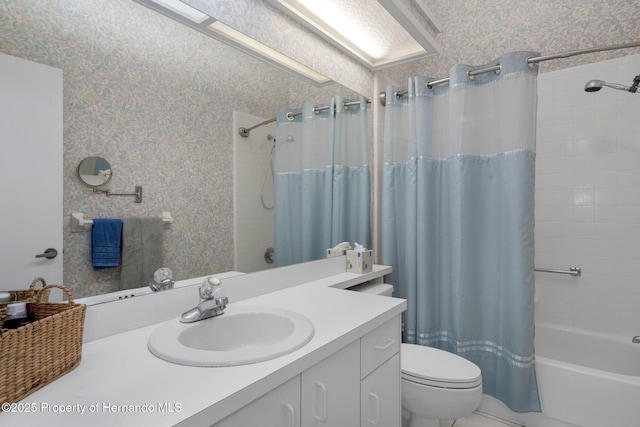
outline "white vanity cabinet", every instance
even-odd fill
[[[214,427],[241,427],[258,425],[262,427],[321,427],[370,426],[401,427],[400,336],[400,315],[374,330],[311,367],[292,379],[217,423]]]
[[[361,427],[380,426],[397,427],[401,426],[401,393],[400,362],[400,316],[398,316],[361,338],[361,410]]]
[[[392,271],[390,267],[374,265],[372,273],[358,274],[345,272],[344,258],[335,257],[244,275],[236,275],[225,279],[226,295],[240,306],[266,307],[296,312],[312,321],[315,331],[310,343],[287,355],[253,365],[210,368],[189,367],[164,361],[148,351],[148,341],[161,324],[175,322],[179,313],[192,306],[199,278],[190,279],[172,291],[88,307],[82,363],[71,372],[25,398],[20,403],[31,405],[73,405],[74,410],[55,414],[41,410],[29,413],[0,412],[0,424],[18,427],[104,427],[118,425],[152,425],[160,427],[290,427],[327,426],[356,427],[361,426],[400,427],[400,371],[397,357],[400,345],[400,315],[406,308],[407,301],[344,290],[358,284],[380,278]],[[116,403],[133,407],[157,404],[155,411],[121,410],[90,410],[97,404]],[[163,411],[164,405],[181,403],[181,411]],[[138,322],[141,317],[152,323]],[[78,411],[86,408],[81,417]]]
[[[356,426],[360,424],[360,339],[351,344],[302,373],[302,388],[301,392],[302,402],[301,414],[302,418],[301,427],[333,427]]]
[[[213,425],[216,427],[248,427],[252,426],[269,427],[300,427],[300,374],[234,413]]]

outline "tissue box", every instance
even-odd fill
[[[362,251],[358,250],[346,250],[346,271],[353,273],[366,273],[372,271],[373,259],[373,250],[366,250]]]
[[[329,258],[333,257],[344,256],[346,252],[346,250],[344,249],[340,249],[328,248],[327,250],[326,257]]]

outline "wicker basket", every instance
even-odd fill
[[[18,329],[0,329],[0,399],[0,403],[18,401],[72,370],[81,362],[82,344],[86,305],[74,303],[73,296],[65,286],[57,285],[48,285],[41,290],[33,297],[39,302],[39,294],[55,287],[62,289],[68,295],[68,303],[33,302],[35,321]],[[0,320],[3,324],[6,317],[6,307],[0,307]]]
[[[31,302],[35,301],[35,297],[37,292],[35,289],[36,284],[40,282],[43,289],[47,286],[44,278],[36,277],[32,282],[28,290],[11,290],[7,291],[11,294],[11,302],[0,302],[0,308],[12,303],[19,302]],[[38,294],[38,301],[46,302],[49,298],[50,290],[46,289]]]

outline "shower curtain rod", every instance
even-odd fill
[[[637,47],[640,47],[640,41],[632,42],[612,45],[601,47],[578,50],[527,58],[528,65],[532,68],[539,62],[557,59],[561,59],[584,54],[613,50]],[[494,72],[499,75],[501,68],[501,64],[467,72],[468,78],[472,80],[477,75],[489,72]],[[436,85],[447,83],[451,80],[449,77],[427,82],[426,86],[430,88]],[[408,93],[407,89],[394,92],[394,96],[399,99]],[[379,99],[382,106],[386,106],[386,92],[380,92]]]
[[[276,121],[278,118],[272,118],[257,124],[249,128],[241,127],[238,130],[239,135],[245,138],[250,136],[251,129],[252,130],[262,126]],[[313,112],[318,113],[322,111],[328,110],[331,106],[322,106],[320,107],[314,107]],[[292,120],[296,117],[302,114],[302,112],[298,112],[294,113],[292,112],[287,113],[287,119]],[[359,105],[361,101],[352,101],[350,102],[345,102],[344,107]],[[371,99],[367,98],[365,103],[369,104],[371,103]]]

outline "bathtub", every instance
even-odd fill
[[[535,413],[519,414],[509,411],[504,404],[485,394],[478,410],[529,427],[564,427],[569,426],[592,427],[613,426],[627,427],[640,426],[640,344],[633,344],[630,337],[616,337],[584,330],[547,324],[536,324],[536,368],[539,392],[543,414]]]

